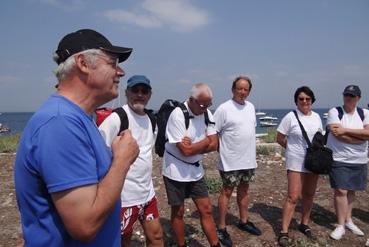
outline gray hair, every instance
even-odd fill
[[[75,56],[82,54],[85,56],[86,62],[91,68],[96,68],[96,63],[97,55],[102,55],[103,53],[101,50],[97,49],[89,49],[75,54],[71,56],[63,62],[59,64],[57,68],[53,71],[59,82],[60,81],[65,80],[68,75],[70,74],[76,63],[75,62]],[[57,53],[53,53],[53,59],[54,61],[58,61],[59,57]]]
[[[212,90],[210,88],[207,84],[203,83],[198,83],[194,85],[193,85],[190,92],[190,97],[197,99],[199,95],[205,94],[211,98],[213,98]]]

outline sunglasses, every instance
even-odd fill
[[[344,97],[356,98],[354,97],[357,97],[351,94],[344,94]]]
[[[199,100],[194,99],[194,100],[199,107],[203,109],[207,109],[208,108],[211,106],[212,106],[212,102],[210,102],[210,103],[206,105],[205,104],[201,104],[197,101]]]
[[[299,102],[300,101],[304,101],[309,102],[311,101],[311,98],[309,97],[298,97]]]
[[[130,91],[135,94],[142,93],[140,94],[148,95],[151,91],[151,89],[147,87],[143,87],[141,88],[137,87],[133,87],[129,89],[131,90]]]

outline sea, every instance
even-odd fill
[[[2,112],[0,115],[0,123],[6,126],[10,127],[10,132],[4,133],[0,133],[0,135],[21,134],[28,121],[34,113],[32,112]],[[279,123],[286,114],[293,109],[258,109],[259,112],[264,112],[268,116],[276,117],[275,123]],[[326,120],[323,117],[323,113],[328,112],[329,108],[321,108],[317,109],[312,109],[320,115],[323,122],[324,128]],[[259,122],[259,116],[257,116],[258,121],[258,125],[256,128],[256,133],[259,134],[268,133],[268,127],[260,127]],[[277,126],[273,127],[276,128]]]

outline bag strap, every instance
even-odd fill
[[[309,148],[313,146],[312,145],[303,126],[299,119],[298,115],[296,111],[297,110],[293,110],[294,113],[297,119],[302,132],[302,134],[305,139],[306,143],[307,143]]]
[[[185,105],[184,103],[180,103],[178,106],[182,111],[184,115],[185,119],[185,124],[186,130],[188,129],[189,125],[190,118],[191,118],[189,114],[188,110]]]
[[[117,113],[120,119],[120,124],[121,122],[120,128],[118,134],[129,127],[128,118],[126,111],[122,108],[124,107],[119,107],[115,109],[114,108],[113,112]],[[148,116],[150,120],[152,128],[153,133],[155,132],[156,124],[156,120],[155,115],[154,115],[152,110],[144,109],[144,111]]]
[[[215,125],[215,122],[210,121],[208,113],[208,112],[207,108],[206,111],[204,113],[204,117],[206,126],[209,126],[207,125],[211,124]]]
[[[155,133],[156,125],[156,121],[157,123],[156,119],[155,114],[154,115],[153,110],[149,109],[146,109],[145,107],[144,111],[148,116],[150,120],[152,128],[153,133]]]
[[[185,161],[177,157],[176,156],[165,149],[165,153],[166,152],[173,157],[180,161],[189,165],[193,165],[197,167],[201,166],[200,165],[199,161],[193,163]]]
[[[123,130],[128,129],[128,118],[127,114],[123,108],[124,107],[119,107],[115,109],[114,108],[113,112],[117,113],[120,119],[120,128],[118,134],[122,132]]]

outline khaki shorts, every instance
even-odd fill
[[[255,169],[244,169],[244,170],[224,171],[219,170],[220,175],[222,179],[223,185],[225,187],[237,187],[239,184],[244,183],[248,184],[250,182],[254,181],[255,173]]]

